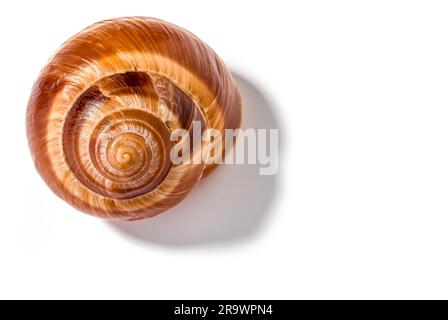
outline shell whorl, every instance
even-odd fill
[[[153,216],[175,205],[187,195],[203,175],[211,171],[215,166],[199,162],[171,164],[170,151],[174,143],[189,143],[191,150],[201,150],[191,145],[198,142],[203,146],[209,142],[182,139],[178,142],[172,142],[169,135],[173,129],[184,129],[191,132],[193,121],[200,121],[202,130],[209,128],[220,130],[239,128],[241,120],[241,101],[238,90],[228,70],[218,56],[198,38],[177,26],[151,18],[120,18],[97,23],[71,38],[56,52],[41,72],[33,88],[27,111],[27,134],[30,148],[37,169],[46,182],[56,194],[80,210],[100,217],[134,220]]]

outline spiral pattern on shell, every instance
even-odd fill
[[[97,23],[71,38],[53,56],[40,74],[33,88],[27,111],[27,134],[30,148],[37,170],[53,191],[60,197],[82,211],[101,217],[134,220],[153,216],[170,208],[186,197],[202,176],[210,172],[215,166],[195,161],[173,165],[170,159],[170,151],[175,143],[190,144],[190,150],[202,150],[192,145],[199,142],[202,148],[210,143],[185,137],[173,143],[170,138],[171,131],[182,128],[191,133],[193,121],[200,121],[202,131],[211,128],[221,131],[239,128],[241,121],[241,101],[239,93],[230,73],[218,56],[204,43],[186,30],[163,21],[150,18],[120,18]],[[201,156],[192,152],[190,158]],[[222,142],[222,155],[226,146]]]

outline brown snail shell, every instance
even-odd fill
[[[202,41],[184,29],[160,20],[139,17],[114,19],[96,23],[71,38],[55,53],[41,72],[33,87],[27,110],[27,137],[36,168],[51,189],[60,197],[80,210],[100,217],[134,220],[153,216],[168,209],[183,200],[204,174],[209,173],[215,166],[203,163],[173,164],[169,156],[173,143],[170,139],[170,132],[178,127],[191,131],[192,121],[201,121],[203,130],[213,128],[221,131],[240,128],[242,107],[238,89],[229,71],[219,57]],[[182,143],[194,144],[193,139],[181,139]],[[199,141],[203,145],[209,142]]]

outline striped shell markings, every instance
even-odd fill
[[[202,156],[193,150],[202,150],[210,142],[191,139],[194,123],[200,123],[202,132],[209,128],[217,129],[223,133],[225,129],[240,128],[242,107],[238,89],[228,69],[212,49],[191,33],[181,28],[160,20],[139,17],[114,19],[96,23],[72,37],[52,56],[34,84],[28,105],[26,122],[28,142],[35,165],[39,173],[54,193],[79,210],[97,216],[111,219],[136,220],[154,216],[172,207],[184,199],[203,176],[211,172],[215,166],[199,160],[175,164],[170,160],[170,150],[176,144],[189,144],[190,161]],[[172,142],[171,133],[178,128],[191,134]],[[221,143],[223,156],[225,143]]]

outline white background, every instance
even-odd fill
[[[0,83],[1,133],[0,162],[0,298],[407,298],[448,298],[448,4],[443,1],[195,1],[80,1],[68,2],[42,1],[1,1],[0,8]],[[52,194],[35,170],[29,154],[25,133],[26,106],[33,82],[51,54],[68,38],[88,25],[103,19],[132,15],[157,17],[184,27],[197,35],[215,49],[235,74],[245,102],[246,125],[279,127],[281,141],[280,170],[276,177],[258,177],[254,166],[222,167],[206,180],[179,206],[156,218],[139,223],[109,223],[78,212]]]

